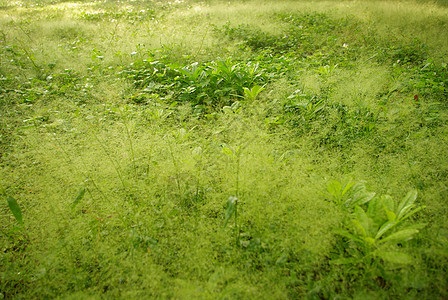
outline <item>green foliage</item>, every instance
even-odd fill
[[[341,182],[336,180],[332,180],[327,183],[327,192],[328,198],[332,201],[337,205],[341,207],[348,208],[352,209],[358,206],[360,206],[370,201],[375,197],[375,193],[371,192],[368,192],[365,183],[361,182],[355,183],[351,178],[347,177]]]
[[[447,11],[443,6],[418,1],[318,1],[193,1],[78,1],[42,0],[0,1],[0,191],[6,201],[0,208],[0,299],[83,298],[326,299],[447,298],[448,240],[446,189],[448,115],[447,110]],[[396,195],[411,190],[401,201],[385,194]],[[367,179],[368,184],[344,176]]]
[[[414,75],[410,82],[413,89],[418,91],[421,96],[435,98],[433,99],[440,101],[446,101],[448,98],[448,71],[447,64],[445,63],[438,66],[433,63],[434,62],[429,61],[422,67],[416,68]]]
[[[258,94],[262,92],[265,88],[257,85],[256,85],[251,88],[251,89],[244,87],[244,94],[245,98],[249,101],[253,101],[257,98]]]
[[[350,144],[355,140],[371,136],[376,131],[376,127],[379,122],[377,115],[368,108],[361,105],[350,107],[341,103],[329,103],[328,97],[324,95],[314,95],[306,93],[300,89],[298,89],[288,96],[284,102],[283,107],[285,122],[295,131],[302,134],[308,134],[313,131],[316,142],[321,145],[327,145],[330,147],[339,147]],[[326,131],[318,131],[324,123],[326,126]]]
[[[242,24],[235,28],[231,27],[231,23],[226,23],[222,28],[214,27],[214,31],[218,34],[227,36],[231,40],[242,41],[242,47],[248,47],[255,50],[270,49],[274,49],[279,50],[285,47],[287,45],[282,45],[280,44],[282,40],[275,36],[267,34],[259,29],[243,24]]]
[[[395,263],[402,263],[407,264],[412,262],[412,258],[407,253],[400,251],[398,246],[414,238],[414,237],[425,224],[421,223],[409,224],[403,222],[424,208],[416,205],[417,191],[411,191],[396,205],[392,197],[387,195],[374,197],[370,195],[366,198],[362,198],[355,206],[346,223],[344,228],[335,229],[335,233],[350,241],[351,245],[343,250],[342,257],[331,261],[336,264],[357,263],[370,264],[377,259],[382,259],[388,262]],[[337,196],[341,195],[341,186],[334,181],[329,184],[329,191],[334,192]],[[367,210],[361,206],[368,202]],[[346,184],[343,193],[350,184]]]
[[[236,97],[241,97],[247,93],[249,100],[254,99],[262,89],[256,85],[266,81],[266,76],[263,69],[260,68],[258,63],[234,63],[230,58],[226,60],[219,60],[200,64],[197,62],[183,66],[174,63],[162,62],[158,60],[148,60],[138,61],[131,64],[130,69],[126,71],[126,75],[133,83],[137,88],[141,89],[144,95],[160,95],[166,100],[184,102],[188,102],[195,106],[209,105],[210,106],[221,106],[225,104],[229,104],[229,98]],[[250,92],[245,92],[247,88]]]
[[[232,196],[228,198],[226,205],[225,216],[224,227],[226,227],[229,221],[232,217],[235,217],[235,226],[237,222],[237,203],[238,199],[236,197]]]
[[[8,195],[6,201],[7,199],[8,206],[15,219],[16,219],[20,226],[21,224],[22,228],[24,224],[23,221],[22,216],[22,212],[17,202],[13,197],[9,196]]]
[[[332,59],[341,54],[343,49],[334,53],[337,48],[329,48],[335,46],[338,42],[337,36],[342,34],[341,27],[348,22],[342,19],[334,19],[325,14],[287,14],[281,13],[272,18],[271,22],[281,23],[285,27],[285,31],[278,35],[265,33],[258,28],[244,24],[242,24],[237,27],[233,27],[228,23],[221,28],[215,26],[215,32],[221,35],[227,36],[231,41],[238,41],[243,49],[246,47],[254,51],[262,51],[269,50],[276,55],[281,54],[293,53],[296,57],[300,55],[304,57],[322,53]],[[339,60],[343,56],[338,56]],[[322,63],[322,59],[318,63]]]
[[[302,92],[302,90],[298,89],[288,96],[286,101],[284,107],[285,112],[289,114],[294,121],[294,123],[299,123],[301,126],[303,124],[309,128],[311,124],[309,123],[315,120],[325,112],[324,110],[326,105],[325,100],[318,96],[313,95],[311,96],[306,94]],[[296,116],[300,118],[299,120],[294,120]]]
[[[124,20],[132,24],[149,20],[154,20],[156,16],[154,9],[148,8],[138,10],[138,7],[134,8],[129,8],[128,10],[124,10],[118,11],[114,9],[91,11],[84,11],[80,14],[81,19],[93,22],[98,22],[102,21],[111,22],[115,22]]]
[[[75,208],[79,202],[83,199],[86,191],[85,187],[82,187],[78,192],[77,196],[76,197],[72,203],[72,208]]]
[[[392,44],[387,50],[389,55],[393,61],[405,65],[420,65],[426,60],[427,56],[424,44],[417,40],[415,40],[412,44],[408,45],[396,45]]]

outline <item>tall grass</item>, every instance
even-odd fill
[[[228,298],[232,299],[273,298],[446,298],[447,251],[446,199],[447,91],[446,40],[447,8],[439,2],[417,1],[130,1],[114,2],[4,1],[0,1],[0,195],[3,202],[0,206],[0,298]],[[352,178],[357,188],[332,198],[327,192],[346,178]],[[398,214],[418,210],[404,221]]]

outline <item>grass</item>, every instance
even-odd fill
[[[165,1],[77,2],[0,0],[0,199],[0,297],[20,299],[39,298],[199,298],[203,299],[302,298],[447,298],[447,291],[447,174],[447,38],[448,9],[442,1],[276,1]]]

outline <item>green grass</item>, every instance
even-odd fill
[[[192,1],[0,1],[0,288],[0,299],[77,298],[320,299],[337,298],[382,299],[447,298],[448,257],[447,150],[448,50],[448,9],[444,1]]]

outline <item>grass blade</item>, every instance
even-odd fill
[[[75,208],[78,203],[82,200],[84,196],[86,191],[84,187],[82,187],[79,191],[77,196],[73,202],[72,203],[72,209]]]

